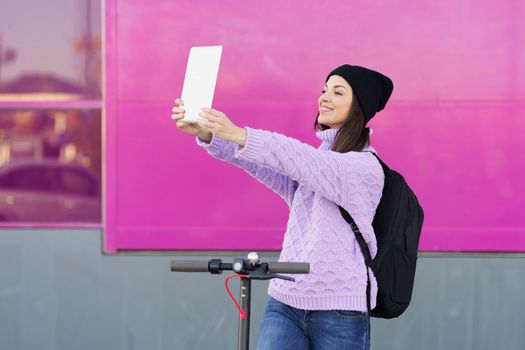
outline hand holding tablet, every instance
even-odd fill
[[[209,143],[212,138],[212,134],[200,125],[200,123],[187,123],[183,120],[185,116],[185,109],[181,106],[184,106],[184,101],[180,99],[175,99],[176,107],[172,107],[172,113],[171,118],[177,122],[176,124],[179,129],[184,133],[191,136],[198,136],[202,140]]]

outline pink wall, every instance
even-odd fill
[[[328,71],[343,63],[363,65],[381,71],[392,78],[396,87],[387,108],[374,117],[372,142],[384,160],[405,175],[425,208],[426,218],[421,243],[422,251],[467,250],[525,251],[525,216],[520,215],[525,189],[521,178],[525,172],[524,108],[525,104],[525,27],[522,20],[525,8],[521,1],[471,0],[459,4],[455,1],[378,1],[367,4],[336,1],[303,3],[278,1],[236,1],[106,0],[106,250],[196,250],[279,249],[287,218],[287,207],[280,198],[241,170],[212,158],[195,144],[194,139],[180,134],[169,116],[173,100],[180,95],[190,46],[223,45],[223,54],[213,107],[225,112],[237,124],[277,131],[318,146],[312,127],[316,111],[316,102]]]

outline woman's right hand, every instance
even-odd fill
[[[172,108],[172,113],[171,118],[176,121],[176,126],[184,133],[191,136],[197,136],[201,139],[207,142],[210,142],[212,138],[212,134],[206,130],[201,127],[198,123],[187,123],[182,120],[184,117],[185,112],[184,108],[180,108],[185,104],[181,99],[175,99],[176,106]]]

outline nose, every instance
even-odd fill
[[[330,100],[330,96],[328,95],[328,91],[327,91],[323,93],[322,93],[320,97],[319,98],[320,101],[328,101]]]

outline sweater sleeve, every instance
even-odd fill
[[[316,192],[346,209],[351,215],[362,210],[364,205],[367,211],[367,216],[373,217],[379,199],[370,197],[371,192],[377,193],[378,189],[382,188],[384,176],[381,166],[374,157],[366,152],[352,152],[342,153],[318,149],[294,139],[277,133],[255,129],[247,128],[247,138],[245,146],[241,148],[236,145],[235,155],[238,159],[252,162],[288,176],[310,190]],[[370,186],[378,186],[372,192]]]
[[[196,141],[198,145],[207,150],[210,155],[216,158],[240,167],[279,195],[287,202],[290,207],[296,190],[298,186],[298,183],[287,176],[272,170],[268,168],[243,159],[239,159],[234,156],[237,145],[233,143],[223,140],[217,137],[213,136],[211,142],[207,143],[196,137]]]

